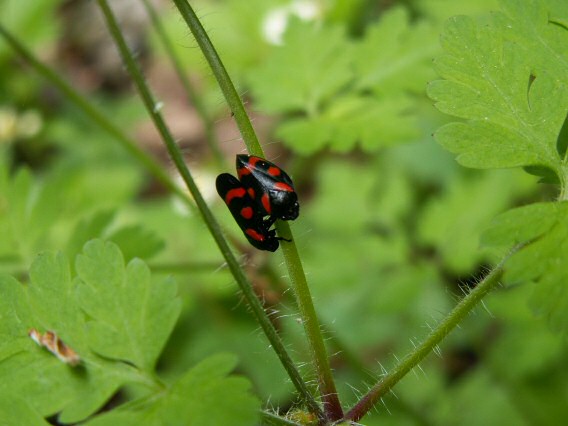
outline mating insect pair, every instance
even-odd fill
[[[250,243],[256,248],[274,252],[279,248],[279,241],[284,239],[276,236],[276,231],[270,228],[277,219],[286,220],[295,220],[299,214],[299,205],[296,193],[291,179],[283,170],[269,161],[256,156],[242,155],[236,155],[236,167],[238,179],[227,173],[220,174],[216,180],[217,191],[226,204],[237,223]]]

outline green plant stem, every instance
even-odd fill
[[[192,8],[186,0],[172,0],[178,9],[193,35],[210,66],[231,110],[248,151],[250,154],[264,157],[264,154],[243,104],[221,60],[208,36]]]
[[[334,421],[342,418],[343,414],[333,378],[325,345],[319,322],[315,310],[303,268],[296,246],[293,242],[282,242],[281,246],[295,294],[300,314],[308,341],[312,359],[316,363],[315,367],[318,377],[319,388],[327,417]],[[287,239],[292,239],[291,231],[287,222],[278,221],[276,227],[280,236]]]
[[[128,153],[146,168],[162,185],[185,201],[191,208],[195,209],[194,205],[191,201],[186,192],[174,182],[168,174],[164,172],[162,166],[149,155],[140,148],[134,140],[130,138],[116,125],[97,107],[74,89],[68,84],[54,71],[38,60],[34,54],[26,48],[0,24],[0,33],[12,48],[41,75],[49,81],[55,86],[72,102],[78,107],[96,124],[103,129],[118,141]]]
[[[465,317],[481,300],[484,296],[497,286],[503,270],[503,266],[510,256],[520,249],[523,245],[518,245],[510,251],[492,271],[466,296],[453,309],[426,338],[425,340],[395,366],[393,371],[376,383],[366,395],[346,414],[345,420],[358,421],[412,369],[420,363]]]
[[[207,143],[216,161],[221,168],[224,164],[224,158],[219,148],[217,139],[214,128],[214,123],[199,95],[192,85],[187,75],[164,27],[154,7],[149,0],[142,0],[143,3],[167,55],[170,59],[187,95],[189,102],[193,105],[203,124]]]
[[[175,165],[190,191],[205,222],[220,250],[252,311],[296,388],[310,409],[319,414],[319,408],[287,352],[282,341],[274,328],[255,293],[251,285],[230,249],[217,222],[208,207],[194,181],[184,161],[182,153],[172,136],[147,85],[141,71],[135,61],[126,43],[114,16],[106,0],[97,0],[105,18],[110,32],[120,52],[128,72],[136,86],[144,104],[163,140]]]
[[[311,354],[317,372],[319,387],[327,419],[334,421],[340,419],[343,415],[329,363],[323,339],[299,255],[288,224],[279,220],[275,226],[280,236],[293,241],[289,243],[282,243],[282,248],[307,336]],[[205,56],[232,111],[244,141],[250,154],[265,157],[264,153],[241,100],[222,62],[203,27],[192,8],[186,0],[173,0]]]

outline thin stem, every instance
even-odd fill
[[[112,136],[167,189],[178,196],[188,204],[191,208],[195,208],[187,193],[175,183],[158,162],[140,148],[134,140],[130,138],[116,125],[96,106],[69,85],[54,71],[38,60],[34,54],[26,48],[0,24],[0,33],[12,48],[41,75],[55,86],[72,102],[78,107],[96,124]]]
[[[253,313],[287,372],[296,388],[309,407],[315,412],[319,412],[319,407],[311,395],[286,350],[282,341],[274,328],[255,293],[251,285],[230,249],[217,222],[208,207],[194,181],[184,161],[181,151],[173,138],[147,85],[143,76],[126,43],[114,16],[106,0],[97,0],[105,18],[110,32],[121,54],[127,70],[134,82],[145,106],[163,140],[174,163],[189,189],[206,224],[230,269]]]
[[[201,50],[209,64],[215,76],[229,106],[248,150],[250,154],[264,157],[263,151],[261,147],[241,99],[236,90],[221,60],[208,36],[192,8],[186,0],[173,0],[197,42]]]
[[[376,383],[366,395],[346,414],[345,419],[353,421],[358,421],[385,395],[413,368],[421,362],[465,317],[481,300],[484,296],[497,286],[502,273],[505,262],[523,246],[518,244],[500,262],[472,291],[459,302],[456,306],[427,337],[424,341],[395,366],[393,371]]]
[[[223,166],[224,162],[224,158],[219,148],[217,138],[214,129],[214,123],[199,95],[192,85],[187,75],[164,27],[152,3],[148,0],[142,0],[143,3],[152,22],[158,36],[185,90],[189,101],[194,107],[204,126],[206,139],[209,147],[213,155],[219,166]]]
[[[315,365],[321,394],[327,419],[334,421],[340,419],[343,415],[329,363],[323,339],[299,255],[288,224],[279,220],[276,226],[279,236],[293,241],[289,243],[282,243],[282,248],[310,347],[310,352]],[[264,154],[242,102],[222,62],[203,27],[192,8],[186,0],[173,0],[194,36],[211,68],[225,97],[233,113],[238,126],[249,153],[263,157]]]
[[[334,421],[342,418],[343,414],[333,378],[325,345],[319,322],[315,310],[303,268],[296,246],[293,242],[283,242],[281,246],[293,287],[309,345],[312,360],[314,360],[324,408],[329,419]],[[292,240],[291,232],[287,222],[279,221],[276,226],[280,236],[287,239]]]

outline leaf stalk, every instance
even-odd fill
[[[520,244],[514,247],[476,286],[473,290],[462,299],[454,308],[425,339],[425,340],[395,366],[393,371],[376,383],[366,395],[346,414],[345,419],[351,421],[358,421],[412,369],[418,365],[469,313],[481,300],[485,296],[498,285],[503,272],[503,267],[507,260],[524,245]]]

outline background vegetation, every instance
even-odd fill
[[[449,0],[372,1],[201,0],[191,2],[245,102],[267,158],[284,167],[294,179],[301,204],[300,218],[291,224],[327,346],[342,407],[351,407],[427,335],[468,292],[518,243],[527,244],[509,259],[499,286],[423,361],[360,421],[367,425],[557,425],[568,416],[568,376],[566,334],[568,328],[566,166],[568,94],[568,5],[562,0],[453,1]],[[296,395],[293,384],[254,319],[203,219],[188,199],[180,179],[123,66],[96,1],[4,0],[0,5],[0,210],[0,424],[141,424],[250,425],[260,421],[277,424],[308,424],[313,421]],[[234,171],[234,155],[246,150],[212,73],[177,9],[168,1],[123,0],[110,2],[121,29],[158,100],[156,111],[162,112],[207,203],[223,227],[272,322],[312,391],[317,388],[313,363],[281,253],[259,252],[248,245],[213,187],[216,174]],[[27,337],[30,328],[55,331],[84,360],[79,368],[67,366]],[[9,33],[102,115],[89,114],[13,49]],[[189,82],[179,80],[159,33],[162,28]],[[158,172],[125,141],[129,139],[159,163]],[[147,10],[149,3],[161,22],[158,32]]]

